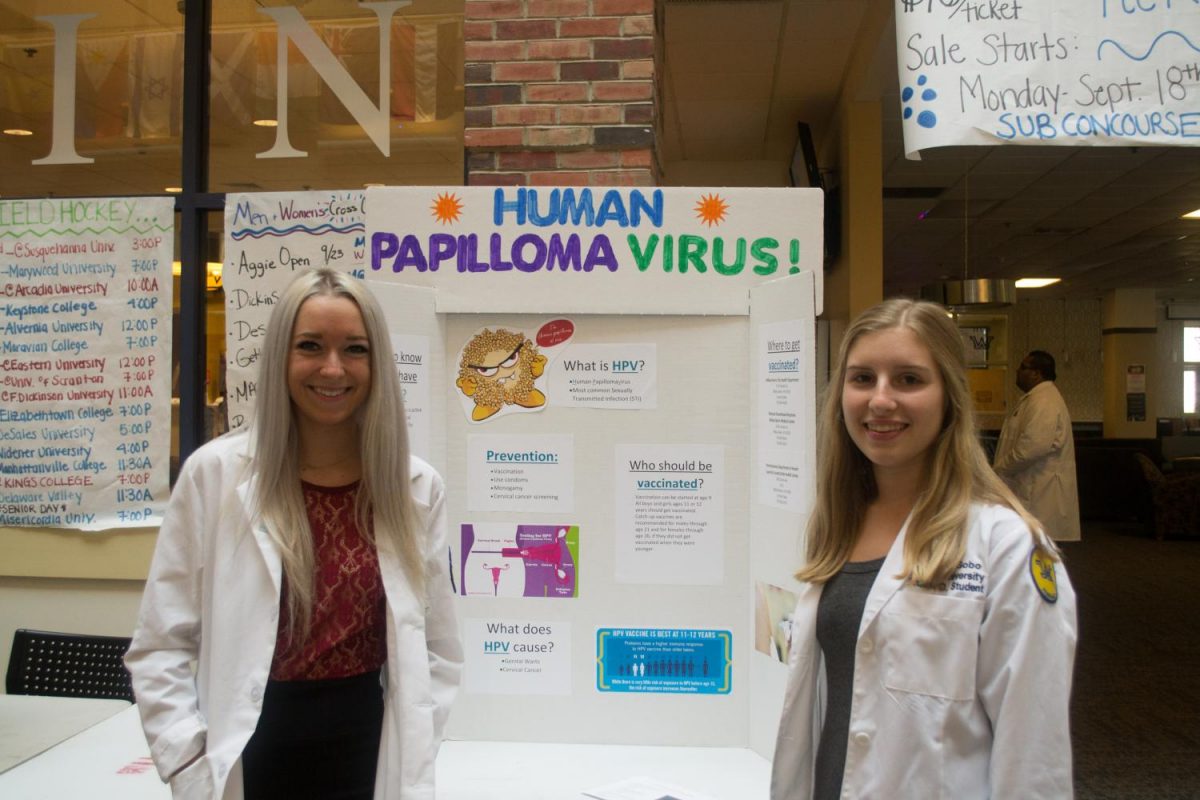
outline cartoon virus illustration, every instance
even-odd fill
[[[905,105],[903,111],[903,118],[907,120],[913,116],[914,110],[909,104],[917,91],[912,87],[905,87],[902,92],[901,97]],[[937,122],[936,114],[930,110],[924,110],[917,114],[916,123],[922,127],[930,129],[936,126]],[[937,92],[931,88],[923,88],[920,95],[921,101],[928,103],[937,98]],[[920,75],[917,80],[917,87],[925,87],[928,80],[925,75]]]
[[[445,192],[437,196],[431,210],[436,220],[443,224],[460,221],[463,208],[462,202],[454,193]]]
[[[694,209],[698,218],[706,225],[710,227],[719,224],[725,220],[729,206],[719,195],[710,194],[702,196]]]
[[[465,396],[472,398],[475,404],[471,416],[472,421],[480,422],[494,415],[505,405],[515,405],[525,408],[539,408],[546,403],[546,396],[535,387],[535,381],[542,376],[548,359],[538,352],[537,346],[523,334],[502,329],[493,330],[485,329],[471,340],[462,352],[456,385]]]

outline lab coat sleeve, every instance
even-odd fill
[[[138,623],[124,662],[130,671],[141,720],[156,768],[164,781],[205,749],[207,724],[199,709],[197,687],[192,665],[198,655],[201,633],[201,591],[204,567],[202,555],[207,505],[196,483],[195,456],[185,464],[164,515],[139,612]]]
[[[428,549],[426,555],[426,617],[425,632],[429,661],[431,693],[434,704],[434,725],[435,743],[440,742],[459,683],[463,662],[463,652],[458,629],[448,571],[449,562],[444,488],[440,477],[435,475],[427,535]]]
[[[1058,600],[1049,603],[1039,592],[1031,574],[1030,557],[1034,542],[1023,522],[1016,519],[996,523],[1005,529],[993,539],[985,614],[980,633],[976,689],[993,728],[988,795],[995,798],[1070,798],[1072,794],[1071,749],[1069,731],[1069,705],[1074,653],[1077,636],[1075,596],[1062,562],[1055,563]]]
[[[1009,424],[1019,423],[1020,427],[1010,445],[998,454],[994,469],[1000,475],[1013,475],[1027,469],[1036,462],[1064,448],[1070,425],[1051,404],[1037,403],[1036,398],[1031,398],[1032,404],[1018,419]]]

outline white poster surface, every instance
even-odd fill
[[[560,406],[614,409],[652,409],[657,407],[657,370],[656,347],[653,343],[624,343],[620,344],[573,344],[547,369],[552,395]]]
[[[428,336],[412,334],[391,334],[391,342],[407,417],[410,452],[427,459],[431,450],[431,410],[430,341]]]
[[[1200,12],[1195,0],[1041,0],[1037,2],[965,2],[961,0],[896,0],[897,53],[905,148],[909,155],[930,146],[1007,144],[1127,146],[1141,144],[1196,146],[1200,141],[1200,76],[1197,71],[1197,51],[1200,47]]]
[[[572,435],[474,435],[468,437],[468,507],[470,511],[490,511],[536,513],[571,513],[574,509],[574,440]]]
[[[171,367],[173,199],[158,197],[0,200],[0,438],[0,526],[76,528],[90,530],[159,524],[169,493]]]
[[[721,585],[724,577],[724,534],[725,480],[723,447],[709,445],[619,445],[615,448],[616,526],[616,581],[624,583],[691,585]]]
[[[809,271],[817,282],[817,298],[823,297],[822,193],[817,189],[668,187],[415,187],[375,187],[367,190],[368,278],[440,288],[438,312],[539,313],[649,313],[746,314],[746,289],[771,279]]]
[[[569,622],[469,618],[463,620],[464,647],[465,653],[464,688],[468,693],[487,694],[567,695],[571,694],[571,626]],[[554,719],[546,723],[554,726]]]
[[[813,344],[811,334],[806,335],[804,326],[798,319],[761,325],[758,336],[758,441],[756,470],[759,503],[796,512],[802,511],[801,473],[806,459],[801,445],[804,428],[804,387],[800,376],[810,374],[804,364],[813,357]]]
[[[362,267],[365,254],[364,190],[341,190],[333,191],[227,194],[225,209],[225,256],[222,278],[226,300],[226,391],[230,429],[237,430],[248,422],[254,406],[261,345],[273,304],[298,272],[323,266],[363,277]]]

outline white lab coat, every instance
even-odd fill
[[[254,479],[249,470],[249,437],[242,433],[218,438],[199,449],[186,461],[176,484],[160,531],[132,645],[126,657],[151,755],[164,780],[199,752],[204,756],[170,781],[175,798],[242,798],[240,754],[256,727],[274,651],[278,624],[282,568],[279,550],[248,510]],[[462,656],[447,569],[443,489],[440,476],[423,461],[412,458],[410,489],[426,541],[427,596],[417,597],[403,574],[400,557],[387,537],[378,537],[379,560],[386,597],[387,661],[385,667],[384,717],[375,790],[375,800],[431,800],[434,796],[434,760],[459,678]]]
[[[1058,541],[1078,541],[1081,537],[1075,454],[1071,421],[1064,401],[1053,381],[1042,381],[1016,401],[1014,412],[1005,419],[997,446],[993,468],[1009,485],[1028,510],[1043,524],[1048,535]]]
[[[1033,540],[1025,523],[1009,508],[978,505],[971,508],[966,554],[949,587],[942,591],[924,590],[895,578],[902,568],[907,522],[890,549],[867,599],[857,641],[851,711],[842,796],[861,800],[903,797],[955,800],[1070,798],[1073,794],[1068,710],[1076,632],[1075,596],[1061,563],[1056,564],[1058,597],[1054,604],[1042,598],[1029,571]],[[816,633],[816,615],[822,586],[809,584],[802,588],[794,615],[788,681],[774,757],[771,800],[809,800],[813,791],[813,774],[825,703],[824,664]]]

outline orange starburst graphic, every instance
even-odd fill
[[[729,206],[719,195],[711,194],[702,196],[694,209],[699,219],[706,225],[711,227],[724,221]]]
[[[460,221],[463,204],[455,194],[447,192],[437,196],[431,210],[436,220],[443,224]]]

